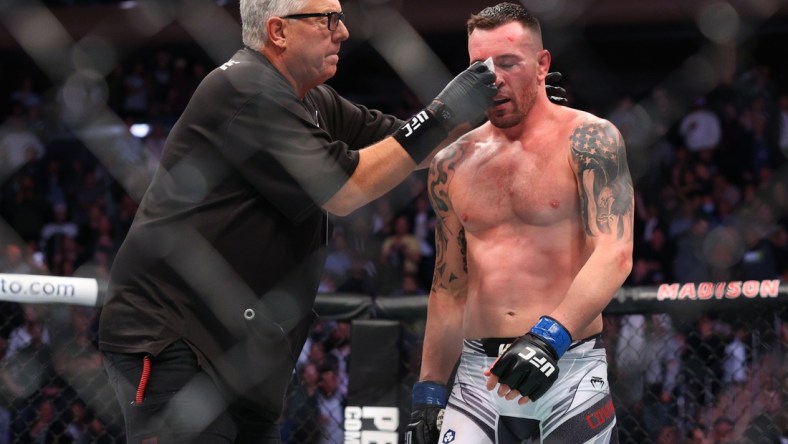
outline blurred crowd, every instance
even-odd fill
[[[627,285],[654,286],[664,282],[696,282],[788,278],[788,179],[784,171],[788,147],[788,85],[780,85],[766,66],[755,65],[730,83],[692,99],[690,108],[669,90],[657,88],[645,97],[625,96],[610,104],[596,104],[595,114],[606,116],[621,130],[627,144],[636,193],[635,263]],[[76,110],[65,88],[56,90],[23,67],[14,72],[15,86],[5,101],[0,129],[0,248],[0,273],[82,276],[106,280],[114,256],[134,217],[137,201],[156,167],[168,132],[209,67],[205,61],[163,50],[116,67],[95,90],[92,110]],[[687,328],[678,328],[668,316],[635,315],[613,318],[608,322],[611,370],[628,389],[621,406],[635,413],[621,417],[622,427],[634,420],[650,440],[667,433],[661,442],[743,442],[756,423],[777,440],[756,442],[785,442],[788,425],[782,415],[788,395],[786,348],[788,320],[784,309],[772,324],[757,330],[720,318],[701,317]],[[96,309],[26,305],[0,301],[0,442],[109,442],[117,439],[119,418],[106,384],[96,346]],[[433,277],[435,216],[426,193],[426,171],[417,172],[387,195],[348,216],[331,220],[333,227],[320,292],[360,294],[393,298],[427,294]],[[316,325],[298,363],[283,422],[283,441],[295,443],[342,442],[342,410],[347,394],[350,323],[321,321]],[[388,111],[410,115],[413,97],[404,97]],[[107,117],[87,130],[79,125],[87,112]],[[755,334],[771,353],[758,354],[753,341]],[[727,428],[731,438],[714,435]],[[704,382],[690,386],[695,377]],[[748,407],[746,414],[734,409]]]
[[[761,307],[742,314],[706,312],[690,316],[685,313],[611,316],[605,316],[605,336],[611,386],[615,402],[621,442],[689,443],[706,444],[785,443],[788,439],[788,319],[784,310],[780,317]]]

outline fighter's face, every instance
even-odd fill
[[[493,57],[499,92],[494,98],[493,106],[488,110],[488,119],[495,126],[501,128],[510,128],[521,123],[533,105],[537,95],[544,85],[544,76],[549,66],[549,55],[542,47],[540,38],[517,22],[511,22],[493,29],[475,29],[468,38],[469,54],[471,63]],[[545,66],[545,56],[547,61]]]

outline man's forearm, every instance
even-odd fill
[[[575,278],[561,304],[549,315],[561,322],[576,339],[583,339],[577,337],[576,333],[582,331],[594,321],[609,303],[623,284],[631,269],[631,260],[622,262],[619,258],[627,256],[627,248],[615,248],[611,246],[599,248],[588,260]]]
[[[342,216],[347,214],[376,199],[392,189],[406,178],[416,167],[414,161],[394,138],[388,137],[383,140],[359,151],[359,163],[354,172],[342,188],[323,205],[324,209],[334,214]]]
[[[463,336],[462,331],[462,306],[452,301],[440,301],[442,297],[433,293],[430,297],[422,356],[421,370],[419,379],[447,383],[454,367],[461,353]]]

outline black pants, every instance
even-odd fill
[[[211,377],[199,366],[196,355],[184,341],[176,341],[156,357],[148,357],[148,376],[143,378],[146,356],[139,354],[127,354],[104,352],[104,364],[124,415],[127,440],[128,444],[211,443],[253,443],[276,444],[280,442],[278,425],[249,409],[227,403]]]

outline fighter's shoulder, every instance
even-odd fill
[[[450,161],[454,164],[463,160],[468,157],[468,156],[483,139],[483,132],[479,127],[461,136],[455,141],[437,153],[433,160],[433,164]]]
[[[572,133],[580,131],[584,128],[596,128],[607,133],[613,133],[617,134],[618,130],[613,123],[608,120],[595,115],[589,112],[570,108],[566,108],[565,110],[567,117],[565,120],[568,130]]]

